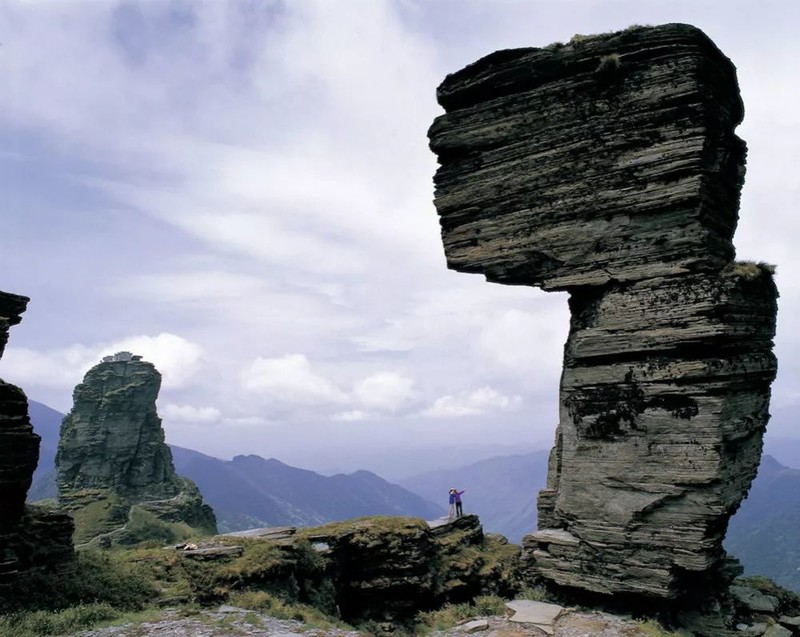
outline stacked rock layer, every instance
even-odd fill
[[[45,568],[57,567],[69,561],[72,556],[72,522],[66,514],[25,506],[25,500],[38,462],[40,438],[34,431],[29,419],[27,397],[20,388],[0,380],[0,583],[7,582],[18,574],[38,567]],[[29,301],[27,297],[0,292],[0,358],[8,340],[8,329],[19,323]]]
[[[62,423],[56,463],[59,500],[73,512],[78,522],[77,540],[86,541],[103,535],[124,542],[126,537],[124,530],[131,505],[148,511],[161,521],[183,523],[206,532],[216,532],[216,523],[212,508],[202,503],[202,497],[194,483],[177,475],[156,408],[156,403],[161,383],[161,375],[152,364],[129,355],[124,357],[112,357],[90,369],[73,393],[73,407]],[[90,528],[83,524],[82,511],[100,501],[105,502],[108,515],[99,525],[95,515]]]
[[[441,164],[435,178],[436,200],[449,268],[483,274],[491,281],[569,291],[571,320],[560,390],[560,419],[550,463],[547,488],[539,494],[539,531],[525,538],[525,558],[530,570],[558,584],[598,592],[676,598],[722,573],[725,556],[721,544],[729,520],[748,490],[759,463],[776,363],[772,350],[778,296],[768,266],[734,262],[733,238],[744,171],[745,144],[733,133],[743,114],[733,65],[701,31],[688,25],[672,24],[574,39],[567,45],[496,52],[446,78],[437,93],[445,112],[429,130],[431,145]]]

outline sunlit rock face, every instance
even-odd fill
[[[0,380],[0,584],[5,584],[15,579],[19,574],[36,568],[51,569],[68,562],[72,556],[72,521],[66,514],[25,505],[25,500],[38,461],[40,438],[33,430],[29,419],[27,397],[20,388]],[[9,327],[19,323],[29,301],[26,297],[0,291],[0,357],[8,340]]]
[[[673,24],[656,27],[634,27],[618,33],[573,38],[570,44],[496,52],[445,78],[436,95],[446,112],[430,127],[430,143],[441,164],[434,181],[445,252],[450,269],[484,274],[489,281],[569,291],[571,318],[560,391],[560,415],[546,489],[539,494],[539,531],[524,538],[527,568],[557,584],[598,592],[675,599],[725,572],[721,543],[730,518],[747,492],[759,462],[776,362],[772,350],[778,299],[770,267],[734,262],[733,238],[744,171],[745,145],[733,132],[743,115],[734,66],[701,31],[688,25]]]
[[[187,525],[201,532],[216,532],[215,517],[210,507],[202,503],[202,496],[193,482],[176,474],[171,455],[156,408],[156,403],[161,383],[161,375],[153,365],[126,351],[108,357],[88,371],[73,393],[73,407],[62,423],[56,463],[59,499],[73,514],[76,520],[76,542],[80,544],[97,540],[102,545],[109,543],[133,543],[156,532],[135,534],[130,530],[137,526],[134,520],[143,518],[147,521],[139,525],[161,525],[157,521]]]

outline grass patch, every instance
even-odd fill
[[[649,637],[680,637],[678,633],[665,629],[658,621],[651,619],[638,623],[637,627]]]
[[[476,597],[471,603],[447,604],[440,609],[419,613],[416,618],[414,630],[415,634],[425,634],[432,631],[442,631],[447,630],[467,620],[477,617],[504,615],[506,611],[506,600],[494,595]]]
[[[127,521],[128,507],[115,495],[108,495],[94,500],[87,499],[85,504],[81,506],[69,506],[69,512],[75,523],[75,530],[73,536],[73,540],[76,545],[86,544],[97,536],[120,529]]]
[[[620,67],[621,62],[619,53],[611,53],[600,57],[599,65],[596,70],[597,73],[609,73],[617,71]]]
[[[158,590],[154,581],[147,572],[135,565],[127,563],[117,555],[92,550],[79,552],[74,563],[62,572],[54,573],[42,570],[24,574],[11,584],[0,587],[0,614],[36,610],[56,611],[82,605],[106,604],[124,611],[141,610],[158,597]]]
[[[320,537],[330,537],[335,538],[347,534],[366,532],[375,534],[380,533],[389,533],[402,536],[409,535],[415,535],[422,531],[427,531],[428,527],[427,522],[419,518],[400,516],[369,516],[307,528],[301,528],[297,530],[297,537],[313,541]]]
[[[339,621],[318,609],[305,604],[293,603],[284,600],[277,596],[264,591],[250,591],[234,592],[228,599],[228,603],[237,607],[262,612],[277,619],[294,620],[304,622],[308,627],[322,629],[341,628],[351,630],[350,626]]]
[[[738,261],[728,265],[723,272],[742,278],[751,280],[761,277],[769,277],[775,274],[776,270],[776,266],[765,262],[743,261]]]
[[[152,513],[143,509],[137,505],[133,505],[130,510],[127,527],[120,540],[121,543],[133,545],[148,541],[166,544],[176,543],[185,541],[197,535],[197,531],[185,523],[179,522],[165,522]]]
[[[101,603],[97,604],[84,604],[56,611],[33,611],[14,613],[10,615],[0,617],[0,636],[5,637],[20,637],[69,634],[94,626],[100,622],[118,618],[121,612],[108,604]]]
[[[560,601],[543,585],[526,585],[515,595],[515,599],[519,599],[526,600],[549,603],[557,603]]]

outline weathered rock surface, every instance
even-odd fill
[[[144,512],[163,522],[183,524],[205,533],[217,532],[212,508],[202,503],[202,496],[193,482],[176,474],[155,406],[162,378],[152,364],[124,352],[107,358],[90,370],[74,391],[74,406],[63,422],[56,461],[59,499],[74,515],[77,525],[76,540],[84,543],[98,537],[105,543],[130,543],[142,537],[132,531],[133,518],[141,518]]]
[[[71,542],[72,520],[62,513],[25,505],[25,498],[38,462],[40,437],[34,433],[29,419],[27,398],[21,389],[0,380],[0,581],[12,581],[19,573],[38,568],[57,568],[72,559],[73,551]],[[0,358],[8,339],[9,327],[19,323],[29,298],[0,291]]]
[[[310,542],[327,563],[327,569],[335,590],[335,598],[342,617],[348,621],[406,621],[419,611],[437,607],[447,602],[463,602],[482,594],[510,594],[518,589],[519,547],[491,538],[485,538],[478,517],[474,515],[467,515],[433,529],[422,519],[382,516],[350,520],[320,527],[304,528],[288,534],[284,527],[275,534],[262,532],[258,539],[286,546],[288,540]]]
[[[431,148],[439,155],[441,166],[435,177],[436,201],[449,268],[483,274],[491,281],[562,289],[702,270],[717,271],[733,258],[732,241],[746,149],[733,131],[744,115],[733,66],[703,33],[685,24],[652,28],[634,28],[620,33],[582,38],[565,46],[498,51],[447,77],[436,93],[447,113],[437,118],[429,132]]]
[[[445,79],[437,95],[447,112],[436,120],[428,134],[441,165],[435,177],[437,206],[449,268],[483,274],[491,281],[569,291],[571,318],[560,391],[560,421],[550,462],[547,488],[539,494],[539,532],[525,537],[524,560],[529,571],[559,585],[608,594],[630,594],[673,600],[722,584],[734,574],[720,545],[729,519],[748,490],[759,461],[776,363],[772,350],[778,296],[769,267],[735,262],[733,240],[746,148],[733,132],[743,113],[733,65],[701,31],[688,25],[674,24],[573,39],[568,45],[495,52]]]

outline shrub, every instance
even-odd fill
[[[638,628],[649,637],[678,637],[678,633],[673,632],[666,629],[659,623],[653,619],[647,620],[638,624]]]
[[[506,610],[506,600],[493,595],[475,597],[472,603],[448,604],[437,610],[423,612],[418,614],[416,620],[415,632],[419,634],[428,632],[432,630],[447,630],[466,620],[478,616],[490,616],[503,615]]]
[[[738,261],[728,265],[725,270],[729,273],[744,279],[755,279],[764,276],[770,276],[774,274],[776,270],[776,266],[765,262],[743,261]]]
[[[25,610],[58,610],[78,605],[106,604],[122,610],[138,610],[144,607],[159,594],[154,580],[142,569],[134,564],[129,564],[111,555],[92,550],[78,552],[74,562],[66,571],[55,574],[44,570],[31,572],[20,577],[17,581],[0,589],[0,614]]]
[[[607,74],[615,72],[620,68],[621,62],[619,54],[615,53],[610,53],[601,57],[596,72],[602,74]]]
[[[57,611],[33,611],[13,613],[5,616],[0,616],[0,637],[21,637],[68,634],[89,628],[100,622],[116,619],[122,613],[107,603],[95,603],[93,604],[83,604]]]

